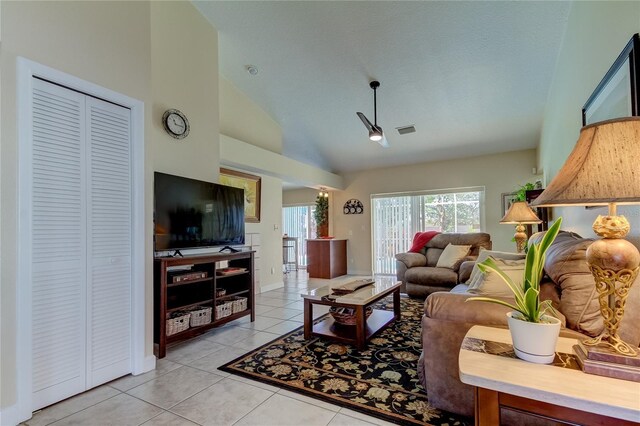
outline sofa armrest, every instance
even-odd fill
[[[512,310],[507,307],[492,303],[471,301],[465,302],[470,297],[474,296],[470,294],[465,294],[442,292],[431,293],[425,303],[424,312],[427,317],[444,321],[467,323],[471,323],[476,325],[497,326],[507,326],[507,321],[506,313]],[[509,301],[509,299],[503,299],[502,300]]]
[[[426,266],[426,257],[419,253],[406,252],[408,253],[400,253],[395,255],[396,259],[396,276],[398,281],[401,281],[400,293],[407,293],[406,285],[405,274],[408,269],[415,266]]]
[[[427,262],[427,260],[425,256],[419,253],[408,252],[406,253],[400,253],[395,255],[396,260],[400,262],[404,263],[407,268],[425,266]]]
[[[423,315],[422,322],[422,331],[421,335],[423,351],[418,362],[418,373],[421,383],[429,395],[429,404],[437,408],[466,416],[474,416],[474,387],[464,384],[459,380],[458,355],[462,342],[467,332],[475,324],[464,322],[454,322],[430,318]]]
[[[467,260],[462,263],[458,271],[458,283],[463,283],[467,282],[472,272],[473,268],[475,264],[475,261],[471,260]]]

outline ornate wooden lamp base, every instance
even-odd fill
[[[640,269],[640,254],[635,246],[623,238],[627,235],[630,226],[625,216],[615,216],[615,205],[609,205],[609,216],[598,216],[593,225],[594,232],[603,238],[591,244],[586,253],[588,263],[594,278],[605,329],[599,336],[583,341],[576,351],[585,372],[638,381],[640,377],[640,360],[637,349],[622,340],[618,334],[618,329],[622,320],[629,291]],[[619,369],[612,365],[610,369],[606,368],[607,363],[619,365],[623,364],[631,370],[621,378]],[[588,364],[596,365],[588,361],[598,361],[597,368],[589,370]]]
[[[527,235],[525,231],[525,226],[521,224],[518,224],[515,229],[516,229],[516,233],[515,231],[514,237],[516,244],[517,249],[517,253],[522,253],[524,250],[525,245],[527,241]]]

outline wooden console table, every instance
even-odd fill
[[[307,256],[308,262],[307,269],[310,278],[319,278],[330,279],[347,274],[347,239],[307,239]]]
[[[475,424],[479,426],[500,425],[500,407],[508,408],[553,420],[572,424],[589,425],[638,425],[640,421],[640,383],[587,374],[576,367],[572,347],[578,342],[574,339],[560,337],[557,346],[558,362],[553,365],[535,364],[508,356],[512,342],[509,330],[482,326],[473,326],[466,335],[459,354],[460,381],[475,386]]]

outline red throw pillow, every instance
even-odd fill
[[[414,236],[412,246],[409,250],[409,252],[419,253],[426,244],[434,237],[441,233],[437,231],[427,231],[425,232],[417,232]]]

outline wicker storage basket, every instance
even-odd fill
[[[190,326],[193,327],[204,325],[211,323],[212,317],[212,308],[204,306],[197,306],[189,310],[190,314]]]
[[[235,297],[232,301],[232,313],[236,313],[241,312],[247,309],[247,303],[248,299],[244,297]]]
[[[166,320],[166,335],[169,336],[184,331],[188,329],[190,325],[190,318],[191,314],[186,312],[174,312],[171,316],[172,318]]]
[[[336,323],[343,325],[351,326],[356,325],[355,309],[349,308],[335,307],[331,307],[329,311]],[[365,319],[369,318],[373,311],[372,307],[367,307],[365,311]]]
[[[232,315],[233,312],[232,307],[233,305],[231,301],[226,301],[224,302],[218,302],[216,305],[215,318],[218,319],[226,317]]]

